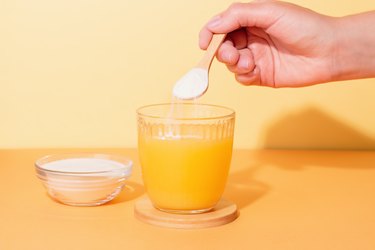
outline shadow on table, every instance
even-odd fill
[[[297,112],[293,112],[281,117],[271,124],[265,131],[262,144],[265,150],[249,153],[233,159],[232,166],[239,167],[240,171],[234,172],[229,175],[224,197],[229,199],[236,203],[240,209],[254,202],[259,199],[269,191],[270,187],[266,184],[256,180],[256,175],[264,166],[268,166],[280,168],[287,170],[301,170],[307,167],[320,167],[350,169],[375,169],[375,156],[374,151],[368,151],[375,149],[375,140],[357,129],[350,126],[342,121],[315,107],[308,107]],[[247,153],[243,150],[242,154]],[[312,149],[321,149],[315,151]]]
[[[319,150],[267,150],[262,153],[259,153],[256,157],[258,161],[264,164],[287,170],[302,170],[309,167],[328,168],[351,169],[375,169],[375,156],[374,151],[359,151]]]
[[[145,193],[144,186],[138,183],[130,181],[127,181],[125,186],[121,193],[114,199],[108,203],[106,204],[111,205],[128,201],[133,200],[141,196]]]
[[[268,152],[264,157],[259,153],[257,162],[275,165],[282,168],[289,169],[299,169],[308,166],[330,167],[341,168],[375,168],[375,159],[373,154],[370,150],[375,150],[375,140],[361,131],[353,127],[321,110],[314,107],[309,107],[296,112],[294,112],[280,118],[271,124],[271,126],[267,129],[264,137],[263,146],[266,149],[296,149],[294,152],[290,151],[280,152],[281,151]],[[308,149],[309,152],[298,150],[297,149]],[[315,152],[311,149],[320,149],[320,151]]]
[[[262,139],[263,148],[268,149],[326,149],[349,150],[375,150],[375,139],[365,134],[357,128],[351,126],[343,121],[338,119],[327,113],[315,107],[308,107],[298,111],[289,113],[275,120],[269,127],[265,129]]]
[[[223,196],[233,202],[237,204],[238,208],[241,209],[254,202],[265,194],[266,194],[269,189],[269,186],[259,181],[255,180],[254,176],[261,167],[261,165],[248,165],[245,169],[229,174],[228,180],[225,191]]]

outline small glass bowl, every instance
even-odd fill
[[[75,206],[95,206],[103,204],[115,198],[120,193],[124,186],[126,180],[131,174],[133,162],[130,160],[120,156],[100,154],[82,153],[80,154],[59,154],[46,156],[36,161],[35,164],[37,177],[41,180],[51,198],[64,204]]]

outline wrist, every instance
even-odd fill
[[[333,74],[332,79],[336,81],[345,80],[375,77],[375,27],[373,24],[375,20],[375,11],[356,15],[337,18],[335,24],[335,43],[332,61]]]

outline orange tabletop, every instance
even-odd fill
[[[106,149],[84,150],[42,149],[38,150],[0,150],[0,188],[1,192],[0,219],[0,250],[21,249],[52,249],[179,249],[237,249],[276,250],[296,249],[306,250],[338,249],[375,250],[375,151],[261,151],[238,150],[234,152],[231,170],[224,197],[235,202],[239,206],[240,214],[238,219],[227,225],[212,228],[191,230],[162,228],[146,224],[136,219],[133,212],[135,201],[144,195],[140,169],[136,149]],[[110,153],[128,156],[135,161],[134,171],[126,189],[114,200],[104,205],[96,207],[74,207],[61,204],[50,199],[41,183],[35,176],[33,163],[37,158],[49,154],[62,152],[87,152]]]

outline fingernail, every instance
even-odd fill
[[[219,25],[222,21],[221,17],[222,16],[218,15],[214,17],[208,22],[207,26],[210,28],[213,28]]]

